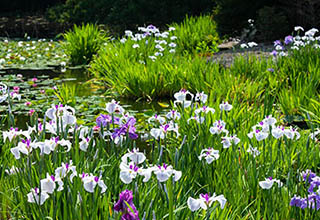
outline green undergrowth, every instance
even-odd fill
[[[218,51],[217,47],[219,42],[219,38],[215,21],[209,16],[201,16],[197,17],[186,17],[184,21],[180,23],[174,23],[169,26],[175,28],[175,36],[177,36],[177,46],[178,44],[177,50],[179,54],[183,54],[206,53],[213,53]]]
[[[193,92],[198,92],[203,91],[210,94],[216,99],[224,99],[225,97],[246,103],[255,103],[259,104],[263,103],[266,96],[272,96],[278,109],[286,115],[302,115],[303,112],[309,111],[311,112],[318,111],[319,101],[320,60],[319,55],[320,53],[318,49],[307,47],[299,50],[291,51],[288,56],[273,58],[259,58],[252,55],[236,56],[233,63],[230,67],[226,67],[218,63],[199,56],[164,56],[160,59],[154,61],[148,60],[144,63],[137,61],[135,56],[129,57],[128,54],[122,54],[122,50],[115,44],[102,49],[96,58],[91,64],[90,71],[103,80],[110,86],[111,90],[124,97],[136,99],[147,99],[151,100],[168,97],[172,97],[173,93],[181,88],[188,89]]]
[[[65,40],[65,41],[62,45],[65,52],[69,58],[69,62],[73,65],[83,65],[87,64],[91,61],[93,56],[98,52],[102,44],[108,41],[109,38],[104,31],[100,30],[97,25],[89,24],[85,24],[87,25],[82,24],[81,26],[74,26],[74,28],[63,35]]]

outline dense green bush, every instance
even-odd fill
[[[289,29],[289,25],[286,17],[283,12],[278,9],[278,11],[276,7],[271,7],[265,6],[267,7],[264,7],[258,11],[258,16],[256,24],[258,32],[257,34],[259,39],[265,41],[269,40],[270,41],[278,39],[288,34]]]
[[[8,0],[1,0],[0,5],[0,15],[3,14],[7,14],[19,13],[23,14],[24,13],[28,13],[38,11],[43,11],[47,9],[47,8],[60,3],[60,4],[64,2],[64,0],[27,0],[29,1],[23,0],[14,0],[16,1]]]
[[[177,50],[180,54],[184,53],[205,52],[216,52],[218,51],[217,47],[219,39],[218,34],[216,30],[216,25],[210,16],[202,16],[198,17],[186,17],[184,21],[180,24],[176,23],[172,24],[175,29],[175,36],[178,36],[176,41],[178,46]]]
[[[134,29],[139,25],[152,24],[158,26],[163,26],[174,21],[178,22],[182,20],[186,14],[191,15],[198,15],[201,13],[209,13],[215,5],[214,0],[201,0],[197,1],[183,0],[165,0],[161,1],[151,0],[139,0],[135,1],[121,0],[116,1],[106,0],[67,0],[64,4],[49,9],[48,14],[49,18],[56,21],[80,24],[83,22],[87,22],[105,24],[115,29],[119,32],[122,32],[127,29]]]
[[[91,60],[94,54],[98,52],[100,48],[103,43],[107,42],[108,38],[104,32],[98,28],[98,26],[90,24],[86,24],[88,25],[74,26],[73,30],[68,31],[64,36],[66,41],[63,45],[65,52],[69,57],[71,65],[79,65],[88,64]]]
[[[291,27],[298,25],[303,27],[307,29],[310,29],[315,27],[319,28],[320,26],[320,1],[318,0],[308,0],[290,1],[278,0],[278,5],[286,16]]]
[[[281,0],[258,0],[260,1],[252,0],[215,0],[217,5],[214,9],[214,19],[217,23],[218,31],[221,35],[229,35],[240,34],[242,30],[246,27],[248,19],[253,19],[260,23],[257,31],[273,37],[271,38],[283,37],[288,33],[287,31],[298,25],[308,29],[320,26],[320,15],[318,12],[320,9],[320,1],[316,0],[287,1]],[[271,40],[270,38],[266,37],[261,40]],[[262,35],[258,35],[260,38]]]
[[[248,19],[255,19],[257,15],[257,11],[261,8],[267,5],[272,5],[276,0],[269,1],[271,0],[262,0],[258,1],[254,0],[216,0],[217,6],[214,11],[214,19],[217,21],[219,33],[223,35],[226,34],[235,34],[235,33],[239,34],[241,31],[247,24]]]

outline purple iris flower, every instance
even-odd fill
[[[320,184],[320,177],[316,176],[316,174],[309,170],[304,171],[306,172],[302,172],[302,174],[303,180],[309,183],[310,183],[310,187],[308,189],[309,194],[308,196],[304,198],[294,195],[290,202],[290,206],[295,206],[300,208],[303,209],[307,208],[319,210],[320,208],[320,196],[319,194],[314,192],[314,188],[319,188]]]
[[[270,72],[274,72],[274,70],[275,69],[271,68],[266,69]]]
[[[307,207],[307,199],[298,197],[296,196],[295,196],[291,199],[290,204],[290,206],[293,206],[298,207],[302,209],[308,208]]]
[[[128,133],[130,139],[137,139],[138,137],[139,136],[135,133],[136,129],[135,127],[136,119],[133,117],[131,117],[122,127],[118,128],[115,129],[112,135],[112,138],[115,139],[116,137],[120,137],[122,135],[126,135]]]
[[[153,29],[157,28],[153,25],[151,24],[147,26],[147,29]]]
[[[294,206],[298,207],[302,209],[304,209],[308,207],[312,209],[320,210],[320,196],[314,193],[307,196],[309,197],[306,198],[302,198],[294,196],[291,200],[290,202],[290,206]]]
[[[30,147],[31,139],[25,139],[27,140],[22,139],[21,142],[27,145],[26,147],[29,149]]]
[[[121,135],[125,135],[126,133],[127,128],[125,125],[119,128],[116,128],[112,134],[112,138],[115,139],[116,137],[120,137]]]
[[[320,209],[320,196],[318,194],[314,193],[312,195],[311,193],[308,197],[309,207],[310,208],[318,210]]]
[[[40,133],[43,129],[43,126],[41,122],[38,123],[38,129]]]
[[[138,137],[138,135],[134,132],[136,132],[136,128],[134,126],[130,126],[128,130],[130,140],[131,139],[137,139]]]
[[[97,117],[96,122],[97,126],[102,127],[100,126],[106,127],[108,123],[109,124],[112,123],[112,116],[108,115],[101,114]],[[114,124],[119,124],[119,120],[121,120],[117,117],[114,117]]]
[[[274,50],[271,52],[271,56],[272,54],[275,58],[277,56],[277,52],[278,51]]]
[[[209,194],[205,193],[207,194],[200,194],[201,197],[205,199],[207,204],[209,204],[209,200],[210,198]]]
[[[316,174],[314,173],[310,170],[306,170],[305,172],[302,172],[302,176],[304,181],[306,181],[306,180],[310,183],[315,176],[316,178]]]
[[[313,193],[315,187],[319,187],[320,185],[320,179],[318,176],[317,178],[313,178],[310,184],[310,186],[308,190],[309,193]]]
[[[285,37],[285,41],[284,41],[286,45],[287,45],[293,42],[293,36],[289,35]]]
[[[301,198],[299,196],[293,195],[295,196],[291,199],[290,204],[290,206],[293,206],[300,207],[301,202]]]
[[[139,220],[139,214],[134,204],[133,203],[133,196],[132,191],[128,190],[124,190],[126,191],[121,192],[119,196],[120,197],[116,204],[114,206],[114,210],[118,212],[122,212],[122,215],[121,220]],[[130,205],[131,209],[129,207]],[[133,212],[131,210],[132,208]]]
[[[276,40],[275,42],[274,40],[274,46],[280,45],[281,47],[281,43],[280,40]]]

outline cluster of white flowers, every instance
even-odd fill
[[[204,122],[207,114],[214,114],[216,110],[212,108],[205,105],[207,101],[208,97],[204,92],[199,92],[195,95],[185,89],[181,89],[180,91],[174,94],[175,101],[174,102],[174,106],[176,107],[179,105],[184,108],[200,106],[194,110],[194,115],[187,119],[187,123],[190,124],[193,120],[200,124]],[[167,113],[166,118],[171,121],[166,124],[165,118],[158,115],[152,116],[148,121],[149,123],[157,121],[160,125],[160,128],[152,128],[150,133],[153,138],[158,139],[164,139],[167,132],[172,131],[176,132],[177,136],[179,136],[178,125],[173,121],[179,120],[181,116],[179,112],[175,110],[172,110]],[[221,120],[217,120],[212,125],[209,130],[211,134],[215,134],[219,135],[224,132],[225,136],[221,137],[221,142],[224,148],[229,148],[233,143],[236,145],[241,141],[236,135],[228,136],[229,131],[225,129],[226,123]],[[232,110],[232,105],[225,101],[219,105],[220,110],[226,112]]]
[[[150,180],[152,173],[153,172],[156,176],[159,182],[164,182],[168,180],[173,174],[174,178],[174,181],[178,181],[181,177],[182,174],[181,171],[174,170],[171,165],[169,166],[165,164],[161,165],[150,166],[146,168],[139,167],[138,165],[143,163],[146,159],[145,155],[142,153],[138,151],[140,150],[135,148],[127,153],[122,157],[122,161],[120,165],[120,177],[121,181],[127,184],[131,183],[133,179],[134,179],[139,175],[144,177],[143,182],[146,182]],[[130,161],[127,160],[130,159]]]
[[[5,39],[2,44],[1,40],[0,43],[6,53],[3,53],[4,56],[0,55],[0,67],[19,64],[21,68],[22,67],[30,63],[35,62],[36,59],[42,57],[53,58],[56,60],[66,60],[67,56],[62,50],[57,50],[57,44],[50,40],[50,42],[46,42],[45,43],[46,39],[40,39],[37,41],[20,41],[16,44]]]
[[[46,178],[40,180],[40,189],[36,187],[31,189],[30,193],[27,194],[28,202],[32,203],[36,203],[42,205],[50,196],[48,195],[54,193],[55,190],[60,191],[64,190],[64,178],[69,178],[71,183],[73,182],[73,178],[78,176],[76,169],[76,166],[72,166],[72,162],[70,159],[69,163],[64,163],[59,167],[55,169],[55,175],[46,174]],[[101,176],[99,177],[89,174],[84,173],[79,175],[83,183],[84,189],[88,192],[93,193],[96,186],[98,185],[101,189],[101,193],[105,192],[107,188]]]
[[[72,166],[72,161],[68,162],[70,163],[62,163],[62,166],[57,168],[55,171],[55,175],[49,175],[47,172],[46,177],[46,178],[40,180],[40,189],[36,187],[37,188],[32,188],[30,193],[27,194],[28,202],[32,203],[36,203],[41,205],[49,198],[49,194],[52,194],[55,190],[58,183],[58,186],[57,191],[61,191],[64,189],[63,186],[63,178],[67,177],[67,173],[71,173],[70,178],[71,183],[73,178],[77,175],[76,171],[75,166]]]
[[[249,153],[251,153],[254,158],[257,156],[259,156],[261,152],[256,148],[255,148],[250,145],[249,146],[249,147],[247,151]]]
[[[223,134],[226,136],[222,136],[221,139],[221,143],[223,144],[223,148],[228,148],[233,144],[237,145],[240,141],[240,139],[235,135],[228,136],[229,132],[226,128],[225,129],[226,124],[225,122],[221,120],[218,120],[214,122],[212,127],[210,127],[210,133],[215,135],[219,135]]]
[[[293,140],[294,139],[298,140],[300,138],[300,134],[299,133],[296,129],[291,127],[287,128],[286,128],[282,126],[276,126],[276,119],[270,115],[264,119],[256,125],[252,127],[252,131],[248,134],[248,136],[251,140],[254,136],[258,142],[259,141],[266,139],[269,135],[271,131],[272,136],[277,139],[281,138],[284,136],[288,138]]]
[[[258,46],[258,44],[254,42],[249,42],[247,43],[243,43],[239,46],[243,49],[250,48]]]
[[[59,130],[61,127],[64,131],[65,130],[69,124],[69,126],[75,125],[76,121],[75,112],[74,108],[73,108],[69,106],[63,106],[62,104],[56,105],[52,104],[51,108],[50,108],[45,112],[46,117],[50,119],[50,121],[46,123],[46,130],[50,133],[57,135],[58,132],[59,134]]]
[[[307,45],[313,45],[317,50],[318,48],[319,50],[320,46],[318,42],[320,41],[320,36],[315,36],[319,31],[318,29],[314,28],[311,29],[305,32],[304,36],[302,36],[302,37],[298,35],[293,38],[293,44],[291,47],[291,49],[299,49],[300,47],[304,47]],[[303,28],[298,26],[299,27],[295,27],[295,31],[304,31],[304,29]]]
[[[179,137],[178,125],[176,124],[172,121],[171,121],[167,124],[160,125],[160,127],[158,128],[152,128],[149,134],[157,140],[160,138],[160,139],[164,139],[166,135],[169,131],[172,131],[176,133],[176,137]]]
[[[297,35],[293,37],[294,36],[289,35],[285,37],[283,44],[280,40],[275,41],[274,43],[275,51],[274,49],[271,53],[275,58],[277,55],[282,56],[286,56],[288,55],[286,49],[290,48],[292,50],[298,50],[308,45],[310,45],[316,49],[320,48],[319,40],[320,42],[320,36],[316,36],[316,35],[319,31],[318,29],[314,28],[313,28],[309,30],[304,33],[304,36],[300,36],[300,32],[304,32],[304,28],[300,26],[296,26],[294,29],[295,32],[297,32]]]
[[[17,137],[22,137],[23,135],[24,139],[18,140],[18,145],[10,149],[10,150],[16,159],[21,159],[21,154],[29,155],[33,149],[40,149],[40,155],[48,155],[52,152],[59,146],[65,147],[67,152],[71,150],[71,142],[57,136],[61,131],[69,133],[75,131],[76,118],[74,115],[74,110],[72,107],[60,105],[51,105],[53,106],[46,111],[46,117],[50,119],[50,121],[45,123],[46,132],[50,133],[52,136],[48,139],[43,140],[32,139],[31,137],[33,132],[43,132],[44,127],[42,123],[38,121],[38,128],[29,126],[27,130],[23,131],[16,128],[10,128],[9,131],[2,131],[4,141],[8,141],[12,143]],[[88,147],[91,140],[94,146],[94,140],[92,140],[92,134],[93,133],[89,134],[88,127],[80,126],[76,127],[76,131],[80,131],[79,139],[81,140],[79,144],[81,150],[86,151]]]
[[[132,46],[132,48],[137,49],[141,47],[142,46],[140,42],[144,41],[143,43],[146,45],[150,44],[150,41],[154,41],[156,43],[155,48],[156,49],[157,49],[154,54],[148,56],[153,61],[154,61],[159,57],[164,56],[164,52],[166,49],[171,53],[175,53],[176,44],[174,41],[178,38],[170,33],[176,29],[174,27],[170,27],[168,31],[160,32],[160,30],[154,26],[150,25],[146,27],[138,27],[138,31],[142,32],[140,33],[133,34],[133,32],[129,30],[126,30],[125,33],[124,37],[119,41],[124,44],[125,43],[130,39],[130,40],[135,42]],[[141,64],[145,64],[145,62],[141,60],[139,61]],[[167,44],[168,48],[165,48]],[[170,37],[168,36],[171,35]]]

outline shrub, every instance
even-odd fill
[[[239,34],[247,23],[248,19],[255,19],[257,15],[257,11],[266,5],[270,5],[275,4],[276,0],[262,0],[258,1],[252,0],[216,0],[217,7],[214,10],[214,20],[217,21],[217,26],[219,34],[223,35],[228,34],[226,35]]]
[[[200,16],[198,17],[186,17],[184,21],[181,24],[175,23],[171,25],[175,28],[175,34],[177,37],[177,44],[178,46],[177,51],[181,54],[185,53],[204,52],[216,52],[218,51],[217,47],[219,39],[218,34],[216,30],[216,25],[210,16]]]
[[[284,36],[289,33],[288,32],[289,28],[288,27],[289,25],[286,17],[283,12],[279,11],[278,12],[276,7],[270,7],[266,6],[268,7],[264,7],[258,11],[257,26],[258,34],[258,38],[265,41],[268,40],[275,40]]]
[[[9,0],[2,0],[0,3],[0,14],[15,14],[16,16],[20,14],[34,12],[44,10],[49,7],[58,4],[62,2],[62,0],[32,0],[28,1],[22,0],[17,0],[13,1]]]
[[[154,0],[137,0],[133,1],[123,0],[114,1],[110,0],[66,0],[64,4],[48,9],[48,17],[55,21],[80,24],[88,22],[93,23],[106,24],[119,33],[120,33],[127,29],[135,29],[138,25],[151,24],[163,27],[167,24],[173,22],[180,22],[184,18],[186,14],[195,16],[201,13],[209,13],[212,8],[215,4],[215,2],[211,0],[200,0],[196,1],[184,0],[164,0],[160,1]]]
[[[63,36],[66,41],[63,45],[65,52],[69,57],[71,65],[79,65],[88,64],[92,59],[93,55],[97,53],[100,49],[101,45],[109,39],[103,31],[99,29],[96,25],[89,24],[85,25],[83,24],[80,26],[74,26],[73,30],[69,31]]]
[[[297,25],[302,26],[306,28],[320,27],[320,12],[319,14],[320,6],[320,1],[316,0],[291,1],[289,1],[279,0],[279,4],[281,8],[286,15],[290,24],[292,27]]]

